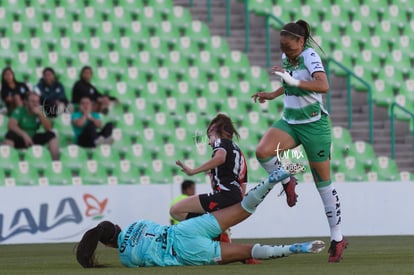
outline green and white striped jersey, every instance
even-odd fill
[[[290,124],[304,124],[320,120],[321,113],[329,114],[323,104],[322,94],[307,90],[302,89],[298,87],[288,86],[282,79],[282,87],[283,85],[285,95],[284,100],[284,109],[282,118]],[[298,61],[297,65],[290,64],[285,54],[282,55],[282,63],[283,69],[289,73],[295,79],[306,81],[310,81],[313,79],[312,74],[316,72],[325,72],[324,67],[320,57],[313,48],[307,47],[298,57]]]

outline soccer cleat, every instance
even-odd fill
[[[294,176],[290,176],[290,179],[288,183],[284,184],[282,184],[284,193],[286,194],[286,197],[287,203],[289,207],[293,207],[296,204],[298,195],[295,192],[295,188],[297,184],[297,180]]]
[[[250,259],[246,259],[241,262],[244,264],[259,264],[263,263],[259,260],[252,258],[248,258]]]
[[[294,207],[292,206],[296,205],[298,195],[295,192],[295,188],[297,184],[297,180],[294,176],[290,176],[290,178],[283,181],[282,182],[283,190],[281,194],[285,193],[286,195],[287,203],[289,207]],[[305,171],[305,166],[299,163],[290,163],[281,167],[287,171],[292,175],[300,173]]]
[[[347,241],[344,236],[343,239],[339,242],[332,240],[331,243],[330,247],[328,251],[329,253],[329,257],[328,262],[338,262],[342,259],[342,255],[344,251],[347,247],[348,245],[348,241]]]
[[[319,240],[316,240],[312,241],[301,243],[292,244],[289,249],[291,252],[296,254],[301,253],[318,253],[322,251],[325,247],[325,243],[323,241]]]

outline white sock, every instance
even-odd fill
[[[281,171],[277,171],[271,174],[268,178],[248,191],[245,196],[241,202],[243,209],[250,213],[254,213],[258,205],[263,201],[266,196],[273,188],[277,183],[281,181],[281,178],[285,179],[287,176],[289,179],[289,173]]]
[[[343,237],[341,230],[341,215],[340,202],[339,197],[332,183],[323,187],[317,188],[323,203],[330,228],[331,234],[331,240],[341,241]]]
[[[276,170],[285,170],[281,162],[277,156],[273,156],[273,157],[266,159],[258,159],[258,160],[260,164],[269,174]],[[289,182],[290,181],[290,177],[286,179],[282,180],[282,184],[285,184]]]
[[[263,260],[267,259],[283,257],[286,257],[292,253],[290,250],[290,245],[279,245],[275,246],[265,245],[255,244],[251,250],[251,254],[252,258],[257,259],[263,259]]]

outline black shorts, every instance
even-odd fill
[[[34,144],[41,145],[42,145],[46,144],[56,136],[54,132],[50,131],[46,131],[48,132],[41,133],[37,133],[31,137]],[[5,139],[12,140],[14,143],[14,147],[17,149],[23,149],[28,147],[25,144],[24,139],[19,135],[12,131],[8,131],[5,136]]]
[[[199,195],[200,202],[203,208],[207,212],[211,212],[228,207],[235,204],[240,202],[242,200],[243,196],[242,192],[240,187],[236,185],[227,185],[225,186],[231,190],[228,191],[222,190],[216,193],[202,194]]]

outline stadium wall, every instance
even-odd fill
[[[27,187],[2,187],[0,194],[1,203],[0,216],[0,244],[78,242],[85,231],[103,220],[111,220],[123,227],[140,218],[150,219],[162,224],[168,224],[169,220],[168,210],[171,199],[180,193],[180,185],[162,185],[152,184],[127,186],[114,185],[102,186],[77,186],[55,187],[49,186]],[[414,222],[411,211],[411,197],[414,192],[414,182],[354,182],[335,184],[341,198],[343,233],[349,236],[370,235],[414,235]],[[278,197],[280,187],[276,186],[251,218],[232,228],[232,238],[266,238],[320,236],[329,236],[329,230],[320,198],[313,184],[300,184],[297,188],[299,196],[297,205],[291,209],[286,205],[285,197]],[[197,185],[197,193],[208,192],[211,188],[207,185]],[[248,189],[254,186],[249,184]]]

